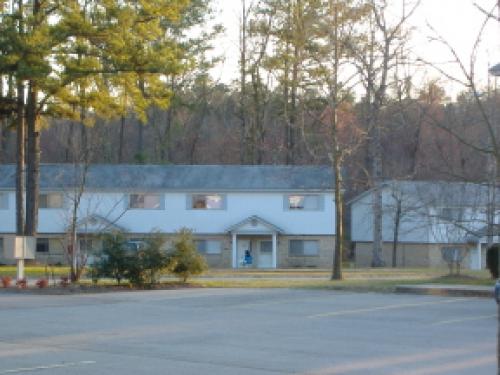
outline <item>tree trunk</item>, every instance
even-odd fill
[[[337,150],[333,150],[335,154],[333,163],[335,183],[335,216],[336,228],[335,247],[335,251],[333,269],[332,280],[343,280],[342,268],[342,264],[344,249],[344,230],[343,226],[344,208],[341,166],[339,151],[337,145]]]
[[[393,245],[392,254],[392,267],[395,268],[397,267],[397,250],[399,239],[399,232],[401,213],[401,200],[397,199],[396,214],[395,212],[394,229]]]
[[[241,0],[242,10],[242,15],[240,27],[240,99],[240,104],[241,131],[240,140],[240,163],[244,164],[248,162],[248,136],[247,111],[245,107],[246,103],[246,75],[247,71],[246,63],[247,55],[246,57],[247,47],[247,15],[246,0]]]
[[[74,157],[74,125],[75,125],[72,121],[68,121],[67,125],[68,129],[68,134],[65,147],[65,162],[68,163],[71,161],[72,157]]]
[[[27,156],[27,170],[26,193],[26,223],[25,232],[27,236],[35,236],[37,232],[38,220],[39,188],[39,183],[40,147],[40,134],[37,128],[37,115],[36,111],[37,103],[37,95],[38,93],[35,82],[31,81],[29,87],[27,111],[27,135],[28,139]]]
[[[140,120],[137,120],[138,133],[137,137],[136,154],[136,161],[140,163],[140,164],[144,163],[144,157],[143,150],[144,152],[143,137],[143,127],[144,127]]]
[[[17,152],[16,153],[16,235],[24,235],[25,231],[25,208],[24,204],[25,182],[25,141],[26,135],[24,105],[24,85],[18,81],[17,90],[17,102],[16,125],[17,134],[16,145]]]
[[[375,124],[373,130],[374,135],[372,141],[372,174],[374,183],[373,206],[373,248],[372,267],[383,267],[385,264],[382,258],[382,246],[383,242],[382,233],[382,222],[383,220],[382,209],[382,153],[380,127],[378,124]]]
[[[336,225],[335,250],[332,276],[332,280],[343,280],[342,265],[344,249],[344,229],[343,225],[344,211],[343,191],[342,160],[342,154],[340,148],[338,136],[338,117],[339,95],[339,82],[338,78],[340,53],[339,52],[338,23],[338,12],[337,3],[329,1],[329,10],[333,18],[333,25],[329,34],[329,40],[330,44],[333,48],[333,63],[332,80],[329,87],[330,93],[330,105],[331,109],[330,122],[330,130],[332,141],[333,168],[335,183],[335,221]]]
[[[124,139],[124,133],[125,121],[125,117],[123,114],[121,117],[119,135],[119,142],[118,159],[118,163],[123,163],[123,159]]]

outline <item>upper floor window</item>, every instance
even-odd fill
[[[289,210],[318,210],[322,209],[322,196],[318,195],[288,195],[286,202],[286,208]]]
[[[438,218],[442,220],[455,222],[453,221],[459,221],[463,219],[464,213],[464,208],[458,207],[440,207],[438,211]]]
[[[218,194],[196,194],[191,196],[191,206],[190,204],[191,209],[198,209],[217,210],[221,210],[225,208],[225,196]]]
[[[319,256],[319,240],[289,240],[289,256]]]
[[[129,203],[128,208],[133,209],[145,209],[158,210],[163,208],[163,200],[161,194],[141,194],[138,193],[134,194],[129,194]]]
[[[39,208],[45,209],[49,209],[62,208],[64,199],[62,193],[43,193],[39,195]]]
[[[207,254],[220,254],[222,251],[222,242],[219,240],[197,240],[196,242],[197,248],[200,253]]]

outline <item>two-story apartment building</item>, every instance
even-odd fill
[[[444,249],[463,249],[466,256],[462,263],[464,267],[479,269],[485,267],[485,254],[487,239],[485,235],[488,222],[488,210],[496,211],[494,224],[498,231],[498,208],[500,208],[500,190],[493,191],[488,185],[458,182],[418,181],[387,181],[381,186],[382,198],[382,238],[383,242],[382,257],[387,265],[392,265],[393,243],[397,243],[397,265],[406,267],[437,266],[445,265],[442,254]],[[351,237],[354,248],[356,265],[361,267],[370,266],[372,258],[373,238],[373,216],[374,190],[372,189],[358,196],[350,202],[351,212]],[[498,241],[498,233],[495,233],[494,241]]]
[[[334,227],[333,175],[330,167],[321,166],[158,165],[93,165],[87,168],[68,164],[41,165],[40,187],[40,202],[36,260],[42,263],[65,263],[64,248],[74,205],[81,194],[77,218],[80,248],[90,253],[102,246],[98,235],[104,232],[118,230],[125,232],[131,243],[140,246],[141,240],[153,231],[161,231],[169,236],[170,242],[178,229],[187,228],[192,230],[198,247],[212,267],[240,268],[247,253],[251,255],[252,263],[244,267],[271,268],[302,267],[329,267],[333,261]],[[15,165],[2,165],[0,169],[0,237],[15,233]],[[0,239],[0,263],[8,262],[2,256]]]

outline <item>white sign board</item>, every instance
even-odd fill
[[[3,240],[4,250],[4,254],[7,259],[35,259],[36,245],[36,238],[29,236],[5,236]]]

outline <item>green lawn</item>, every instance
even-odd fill
[[[29,278],[39,278],[49,276],[50,278],[52,274],[57,277],[62,276],[67,276],[69,273],[69,267],[65,266],[25,266],[25,275]],[[7,266],[3,265],[5,266],[0,266],[0,276],[7,276],[16,277],[16,266]]]
[[[399,269],[383,268],[381,269],[344,269],[344,280],[338,281],[330,281],[330,271],[308,270],[284,270],[263,272],[250,270],[232,271],[212,271],[202,277],[196,279],[192,281],[205,287],[219,287],[223,288],[232,287],[255,288],[299,288],[363,291],[393,292],[398,284],[426,284],[433,283],[437,284],[472,285],[492,286],[494,282],[487,271],[464,271],[461,276],[448,277],[446,269],[432,269],[428,268],[414,269]]]
[[[192,286],[226,288],[299,288],[389,292],[394,290],[397,285],[404,284],[421,284],[425,283],[479,285],[491,286],[494,282],[487,271],[474,271],[464,270],[460,276],[449,277],[446,269],[423,268],[395,269],[390,268],[370,269],[366,268],[361,269],[345,268],[343,281],[330,281],[330,270],[312,269],[291,269],[269,270],[242,269],[238,270],[216,269],[210,270],[200,277],[193,278],[190,282]],[[27,278],[39,278],[48,276],[52,279],[52,271],[55,278],[68,274],[70,268],[61,266],[48,267],[40,266],[27,266],[26,271]],[[15,266],[0,266],[0,276],[16,276]],[[99,285],[113,285],[113,280],[101,280]],[[163,280],[167,282],[173,282],[174,278],[167,275]],[[90,280],[83,278],[82,283],[89,284]]]

